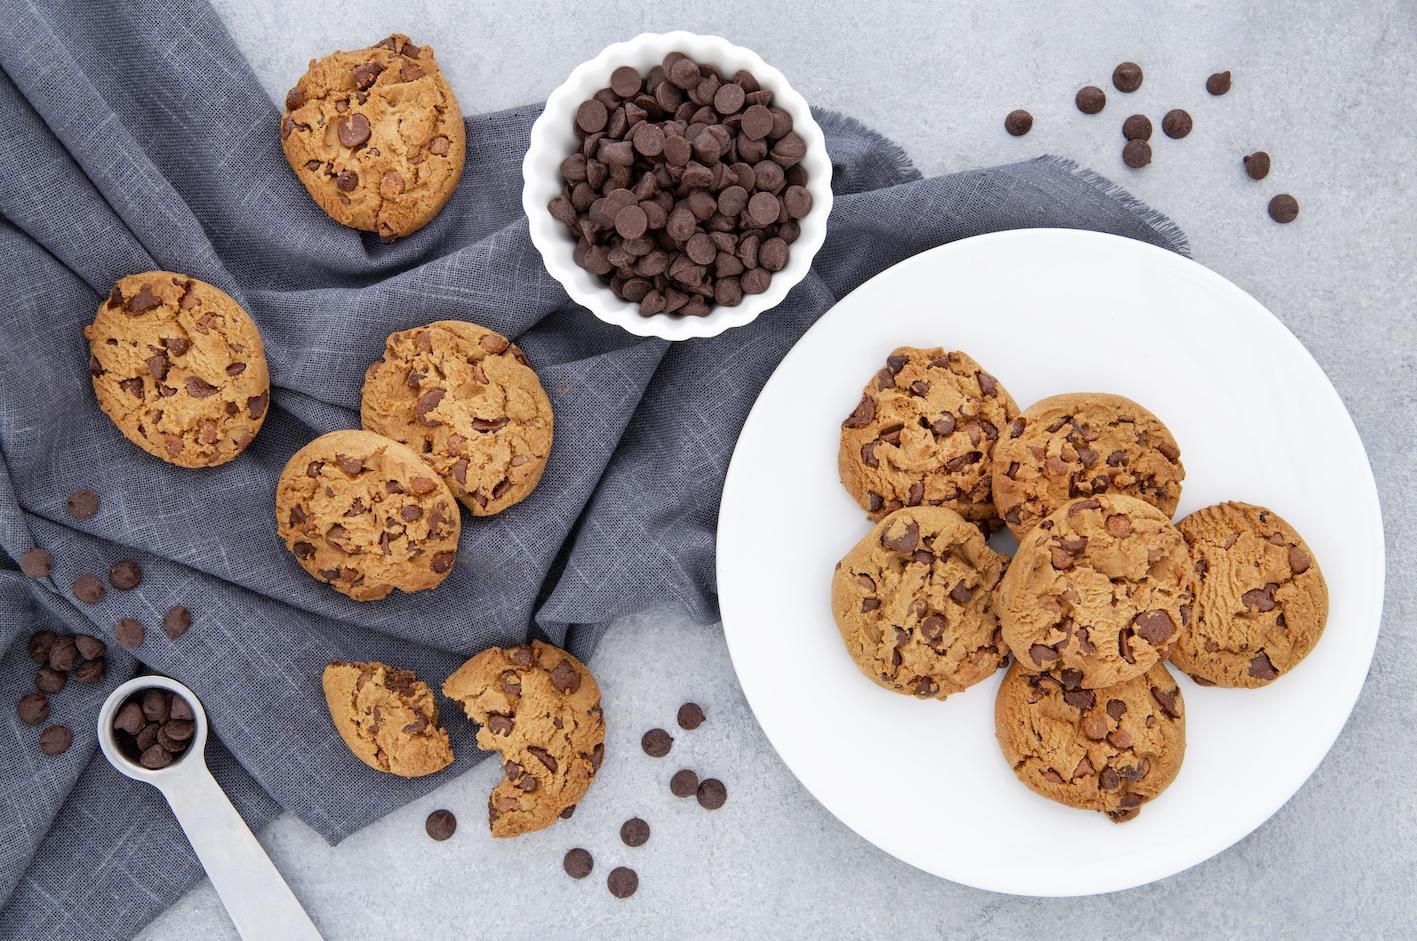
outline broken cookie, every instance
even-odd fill
[[[374,662],[365,663],[336,661],[328,664],[323,675],[323,687],[333,723],[352,753],[371,768],[404,777],[420,777],[446,768],[454,759],[447,734],[440,726],[436,701],[431,690],[413,672]]]

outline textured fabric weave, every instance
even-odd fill
[[[410,782],[371,771],[351,757],[330,725],[320,692],[320,670],[329,659],[378,659],[414,669],[436,687],[470,652],[537,634],[586,657],[611,619],[653,605],[678,604],[703,621],[715,620],[714,529],[725,468],[752,401],[781,356],[835,300],[894,262],[953,239],[1009,228],[1062,225],[1111,232],[1185,251],[1176,228],[1102,179],[1053,158],[923,180],[894,145],[849,119],[821,111],[835,170],[831,233],[807,280],[749,328],[675,345],[636,338],[577,309],[544,270],[520,213],[520,163],[537,107],[468,118],[469,160],[457,194],[429,227],[391,246],[334,224],[317,209],[283,161],[277,113],[214,13],[202,0],[0,2],[6,28],[0,42],[0,270],[4,332],[0,353],[0,692],[0,897],[0,938],[128,938],[201,875],[192,853],[154,790],[117,775],[98,754],[92,724],[105,693],[143,668],[181,678],[205,701],[214,735],[207,759],[253,827],[288,810],[334,842],[480,760],[467,722],[449,714],[458,765],[435,777]],[[439,590],[359,605],[306,577],[277,539],[272,508],[277,476],[289,455],[319,433],[356,426],[362,375],[390,332],[444,317],[474,320],[516,338],[541,376],[556,411],[556,446],[538,491],[495,519],[466,519],[457,566]],[[121,437],[93,401],[82,329],[117,277],[161,267],[216,283],[250,311],[263,334],[275,389],[266,427],[242,457],[216,470],[185,470],[157,462]],[[53,696],[53,719],[74,728],[74,746],[57,758],[38,752],[37,729],[17,722],[11,705],[34,684],[25,639],[40,626],[98,635],[110,643],[107,679]],[[82,572],[104,573],[120,557],[143,564],[141,588],[77,606],[67,586]],[[112,642],[117,618],[134,616],[148,627],[140,663]],[[55,555],[53,578],[31,582],[14,561],[33,544]],[[102,511],[82,523],[66,516],[65,496],[86,485],[101,493]],[[174,642],[160,630],[161,613],[179,601],[194,611],[193,629]]]

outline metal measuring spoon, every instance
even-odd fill
[[[104,703],[98,718],[98,740],[105,757],[120,773],[158,788],[169,804],[242,938],[251,941],[278,938],[294,941],[322,941],[319,932],[209,770],[204,757],[209,723],[200,700],[185,685],[164,676],[148,675],[134,678],[113,690]],[[113,727],[114,714],[133,693],[151,688],[163,689],[184,698],[194,714],[195,731],[188,747],[170,766],[150,771],[128,757],[119,746]]]

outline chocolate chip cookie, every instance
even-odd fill
[[[360,412],[364,427],[409,445],[441,475],[456,497],[475,515],[492,515],[524,499],[538,483],[550,452],[553,433],[552,405],[521,350],[501,335],[476,324],[459,321],[442,321],[389,335],[384,354],[367,369]]]
[[[1178,636],[1189,626],[1193,604],[1191,564],[1183,537],[1160,510],[1133,497],[1111,494],[1073,500],[1053,512],[1023,538],[1000,587],[999,610],[1004,640],[1026,670],[1051,673],[1069,689],[1110,687],[1142,674],[1165,657]]]
[[[868,384],[858,405],[842,424],[838,463],[841,482],[875,521],[904,506],[946,506],[973,523],[993,529],[999,528],[991,490],[990,457],[1002,431],[1019,414],[1015,401],[998,381],[968,355],[936,348],[898,347]]]
[[[286,96],[280,132],[288,162],[317,204],[338,223],[378,234],[387,242],[418,230],[439,212],[457,185],[465,162],[465,131],[457,100],[440,71],[431,46],[418,46],[397,33],[368,49],[338,52],[311,62],[308,70]]]
[[[1046,398],[1029,407],[1008,426],[994,450],[992,466],[993,497],[999,513],[1016,537],[1022,537],[1040,520],[1069,500],[1106,493],[1135,496],[1159,508],[1167,517],[1173,516],[1179,500],[1184,472],[1175,438],[1154,414],[1123,396],[1100,393],[1074,393]]]
[[[269,376],[261,337],[251,317],[229,295],[209,284],[175,272],[153,271],[121,278],[99,307],[95,319],[83,332],[90,345],[89,369],[98,403],[124,436],[152,455],[179,466],[195,468],[220,465],[236,457],[251,442],[265,420],[270,400]]]
[[[305,571],[357,601],[382,599],[395,588],[409,592],[435,587],[445,578],[455,562],[461,518],[454,497],[442,481],[409,447],[371,432],[350,430],[330,433],[315,439],[293,455],[280,477],[275,506],[280,536]]]
[[[323,688],[333,723],[352,753],[371,768],[404,777],[418,777],[436,772],[450,765],[454,758],[446,731],[440,727],[437,704],[431,689],[410,671],[375,662],[366,663],[334,661],[327,665],[323,674]]]
[[[1170,652],[1171,663],[1201,682],[1228,687],[1259,687],[1289,671],[1312,650],[1324,630],[1329,606],[1325,581],[1313,553],[1294,528],[1271,510],[1245,503],[1229,502],[1200,509],[1176,524],[1187,544],[1196,575],[1194,624],[1180,636]]]
[[[1156,662],[1144,673],[1118,685],[1099,689],[1069,688],[1050,675],[1031,673],[1017,662],[1003,678],[996,700],[996,734],[1004,755],[1020,780],[1038,794],[1068,806],[1103,812],[1116,823],[1136,817],[1142,804],[1158,796],[1177,776],[1185,751],[1184,706],[1181,691],[1162,662]]]
[[[482,725],[477,734],[478,747],[499,752],[504,760],[505,777],[489,795],[489,824],[493,837],[514,836],[548,827],[584,796],[603,760],[605,729],[597,684],[585,665],[566,652],[537,640],[528,645],[488,649],[466,661],[443,685],[444,695],[460,704],[470,719]]]
[[[996,671],[1007,652],[1000,633],[993,593],[1002,578],[1007,558],[990,548],[976,525],[944,507],[915,507],[899,509],[882,520],[837,564],[832,585],[832,609],[848,653],[866,675],[885,688],[917,697],[940,699],[973,685]]]

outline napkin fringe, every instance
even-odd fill
[[[903,148],[889,138],[853,117],[831,109],[812,107],[813,115],[826,134],[838,133],[847,137],[860,137],[869,141],[871,145],[868,149],[874,159],[879,159],[896,175],[899,182],[906,182],[924,178],[921,173]]]
[[[1074,160],[1054,155],[1046,155],[1037,159],[1067,172],[1098,190],[1106,198],[1117,201],[1122,207],[1137,217],[1143,224],[1154,232],[1179,254],[1189,258],[1191,254],[1188,238],[1182,229],[1165,214],[1153,208],[1119,184],[1097,172],[1081,166]]]

